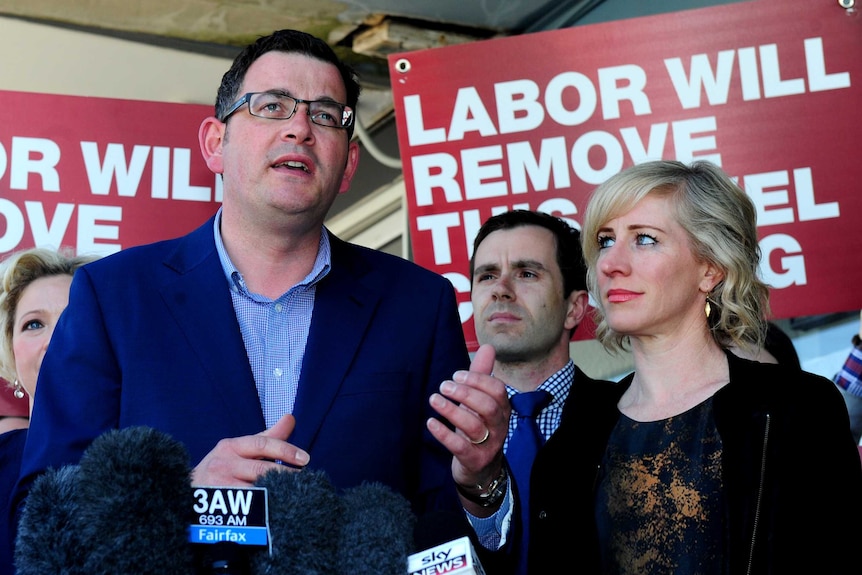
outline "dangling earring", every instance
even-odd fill
[[[710,299],[709,295],[706,296],[705,307],[705,313],[708,320],[711,316],[712,310],[711,304],[712,304],[716,303]]]
[[[14,390],[13,394],[15,398],[19,399],[23,399],[25,395],[25,392],[22,386],[17,379],[16,379],[13,385],[14,386]]]

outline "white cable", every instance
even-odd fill
[[[402,164],[400,158],[389,156],[379,149],[360,121],[358,115],[355,117],[355,131],[359,139],[372,156],[380,163],[388,167],[401,170]]]

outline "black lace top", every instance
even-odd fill
[[[711,398],[686,412],[661,421],[637,422],[622,414],[611,435],[605,456],[596,501],[596,518],[602,552],[603,572],[609,575],[718,575],[722,573],[723,553],[721,457],[722,447],[714,421]]]

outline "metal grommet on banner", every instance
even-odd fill
[[[396,71],[401,73],[405,73],[409,72],[411,68],[411,64],[409,60],[405,58],[400,58],[395,62],[394,67]]]

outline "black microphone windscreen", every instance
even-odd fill
[[[191,475],[188,453],[184,445],[167,434],[152,428],[139,426],[109,431],[98,437],[86,450],[79,464],[78,485],[78,523],[87,552],[85,567],[89,575],[145,575],[188,575],[192,568],[192,555],[188,542],[188,529],[193,517]]]
[[[49,469],[34,482],[22,512],[16,544],[16,570],[19,575],[54,573],[66,575],[190,575],[192,567],[192,556],[188,541],[188,529],[192,515],[191,471],[185,446],[161,431],[145,427],[132,427],[107,432],[94,440],[84,453],[78,465],[69,465],[56,470]]]
[[[79,533],[72,525],[79,511],[75,498],[79,470],[77,466],[66,466],[59,469],[49,469],[34,481],[19,521],[15,552],[16,575],[42,575],[47,574],[84,575],[83,558],[80,552],[82,541]]]
[[[342,519],[340,523],[340,542],[338,548],[338,575],[374,575],[387,574],[396,575],[406,573],[408,556],[412,547],[415,517],[407,500],[400,494],[380,483],[364,483],[344,491],[342,498]]]
[[[304,469],[299,471],[273,470],[260,476],[254,485],[267,488],[269,524],[272,550],[271,556],[266,551],[254,552],[252,561],[253,572],[262,575],[334,575],[340,516],[340,504],[338,494],[326,474],[321,470]]]

